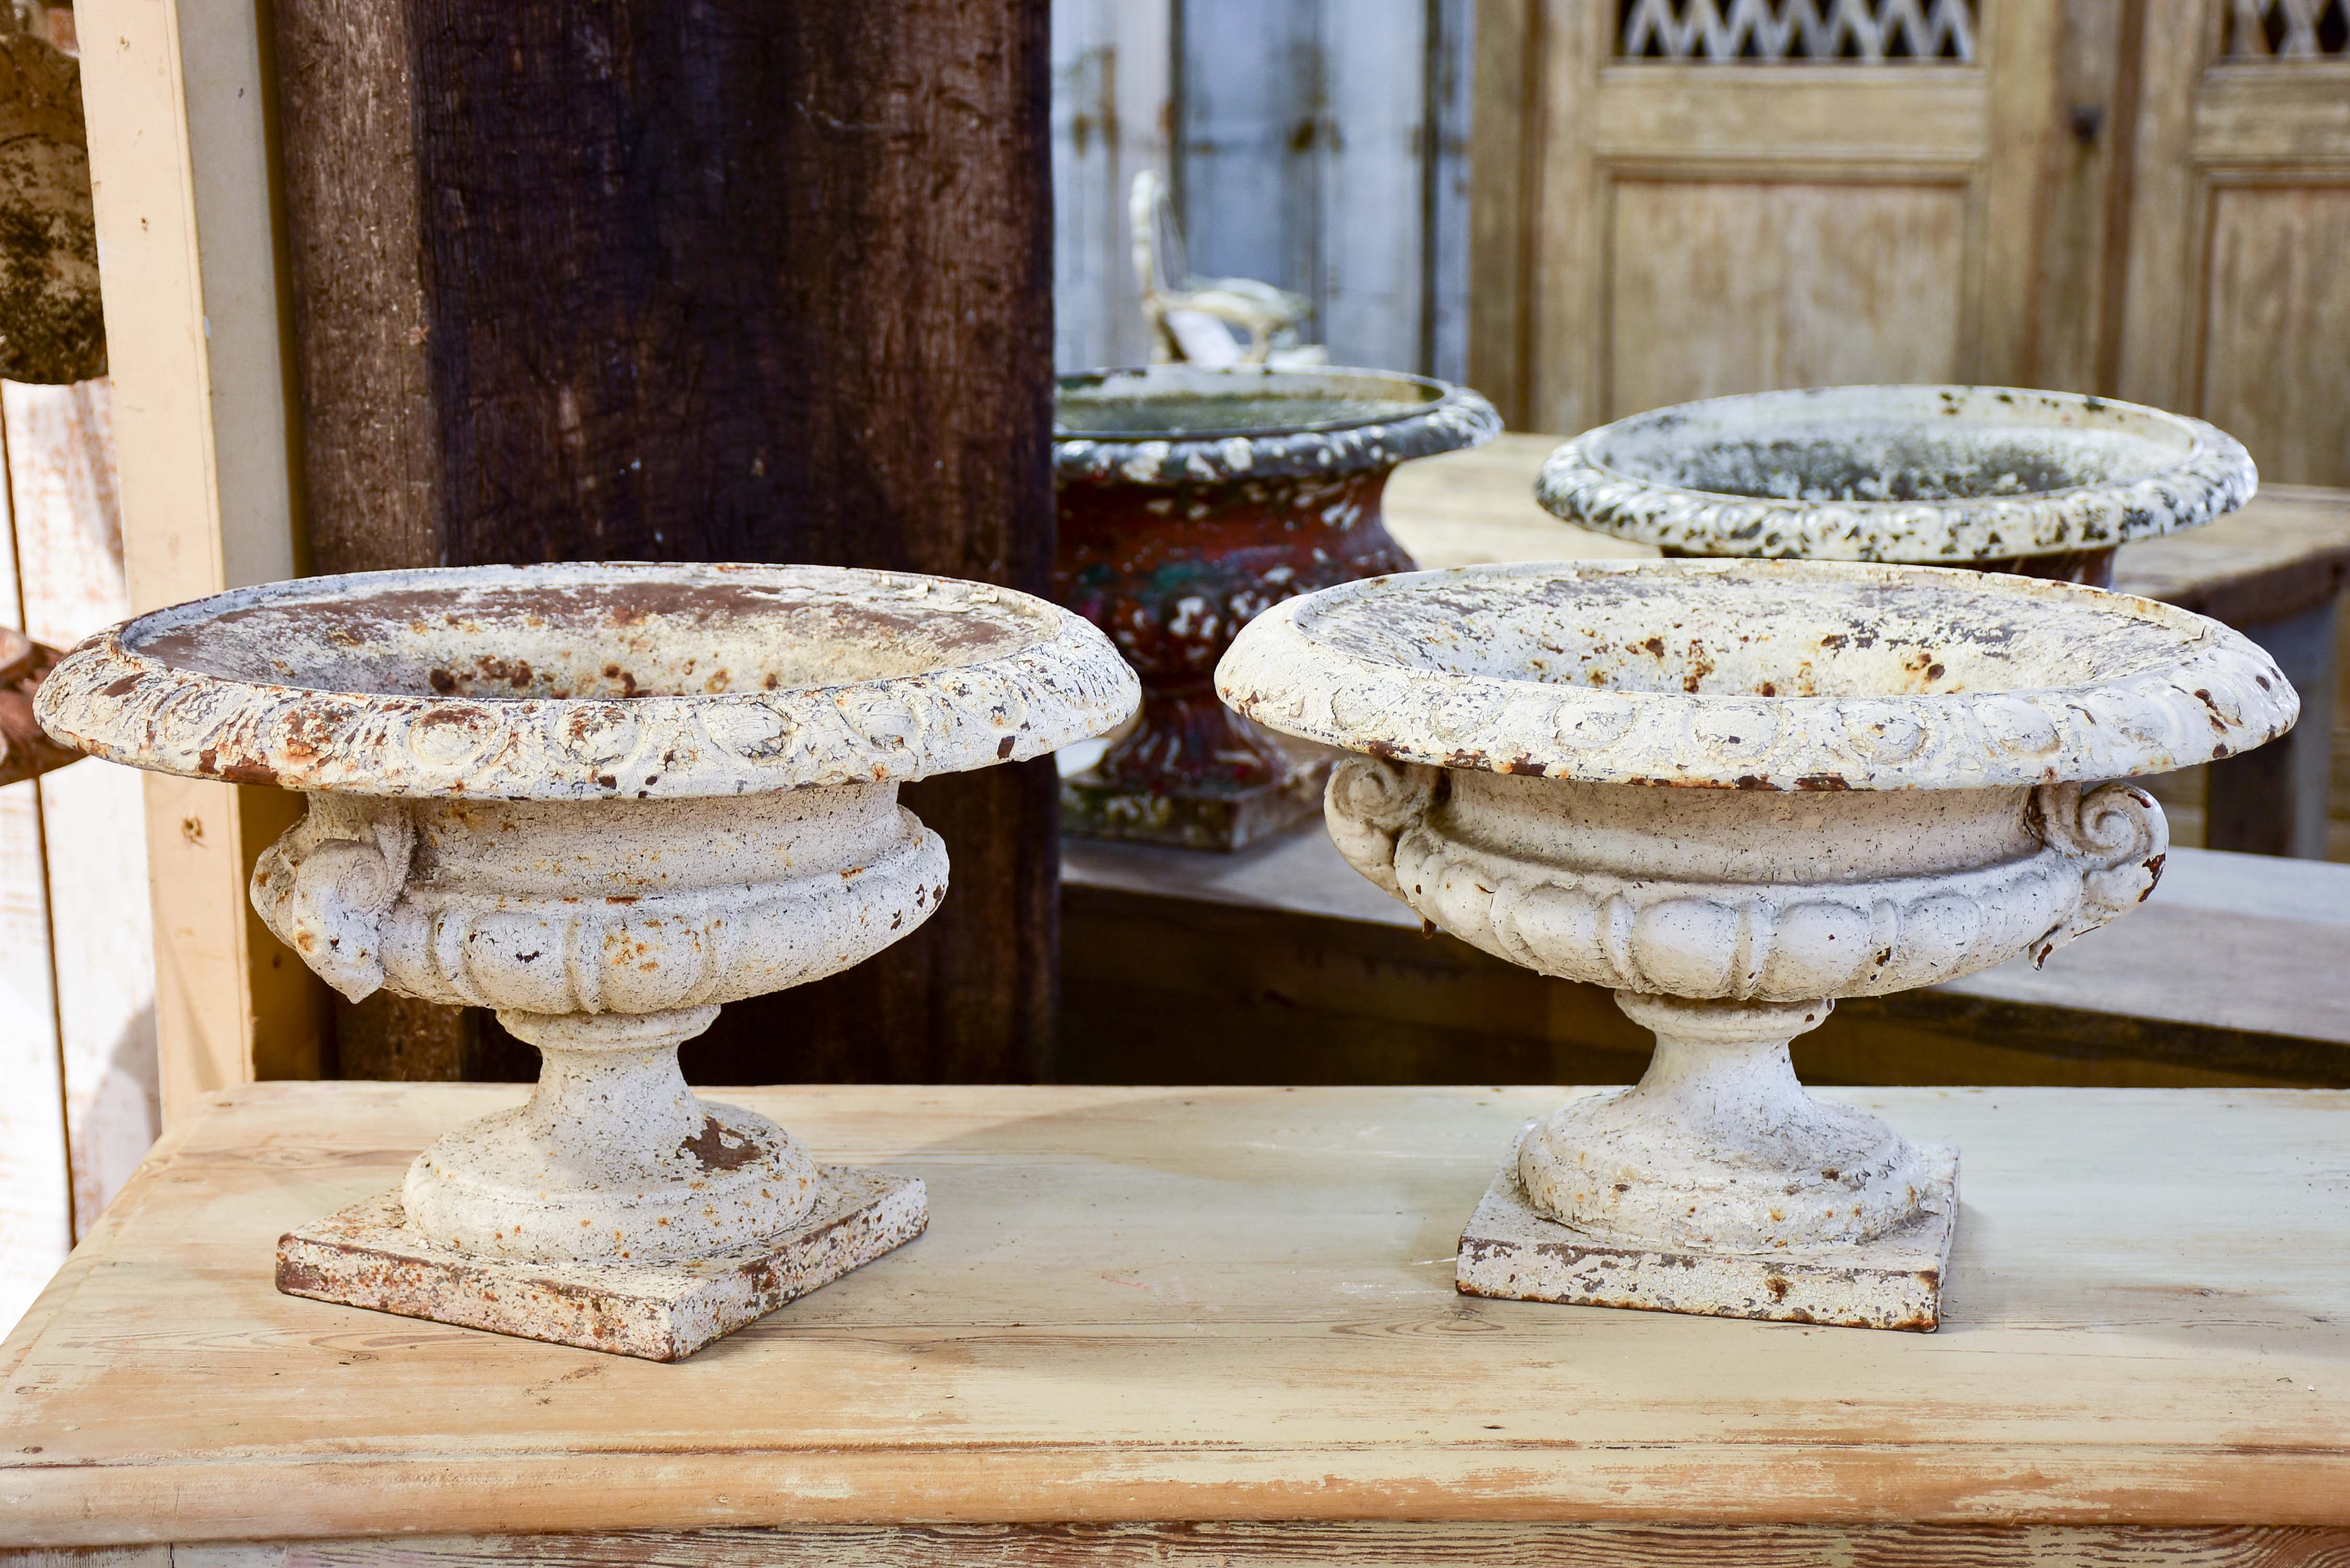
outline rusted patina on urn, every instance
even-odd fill
[[[1958,566],[2110,587],[2114,551],[2127,542],[2205,524],[2250,500],[2257,484],[2253,464],[2241,442],[2205,422],[2157,410],[2072,392],[1933,385],[1837,387],[1725,397],[1649,410],[1586,432],[1558,448],[1535,485],[1538,502],[1563,520],[1686,556],[1783,557]]]
[[[307,815],[258,858],[251,895],[266,925],[351,1001],[378,992],[490,1008],[544,1059],[531,1100],[443,1135],[416,1158],[400,1190],[285,1238],[280,1282],[294,1293],[633,1355],[679,1355],[918,1234],[928,1214],[920,1183],[824,1168],[768,1117],[699,1098],[680,1075],[677,1051],[729,1002],[810,981],[857,964],[921,925],[948,891],[944,844],[897,800],[900,782],[1042,754],[1113,726],[1133,710],[1137,681],[1099,632],[1065,608],[987,585],[896,574],[779,566],[606,564],[380,573],[270,585],[155,612],[89,640],[57,668],[37,701],[47,728],[88,751],[148,769],[303,790]]]
[[[1413,564],[1383,526],[1379,506],[1388,475],[1403,461],[1482,443],[1500,430],[1498,417],[1477,394],[1421,378],[1360,370],[1165,366],[1066,378],[1058,384],[1055,458],[1058,532],[1055,597],[1109,634],[1144,681],[1141,716],[1093,768],[1064,784],[1064,826],[1085,834],[1229,849],[1312,815],[1326,764],[1225,710],[1211,688],[1214,667],[1238,629],[1274,603],[1338,583],[1412,569]]]

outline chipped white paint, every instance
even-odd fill
[[[825,1199],[814,1161],[774,1122],[697,1097],[679,1075],[677,1052],[726,1002],[803,983],[860,962],[927,919],[947,887],[944,846],[895,799],[899,781],[1043,753],[1114,726],[1134,709],[1137,680],[1101,635],[1073,614],[1019,593],[945,579],[810,567],[599,565],[369,574],[247,589],[146,616],[84,644],[43,688],[39,714],[57,736],[134,766],[304,789],[310,810],[257,864],[252,897],[269,927],[354,1001],[382,988],[434,1002],[487,1006],[546,1058],[530,1104],[446,1134],[414,1162],[398,1202],[411,1245],[390,1272],[380,1212],[356,1220],[338,1274],[315,1234],[298,1247],[305,1293],[475,1323],[489,1264],[751,1269],[806,1273],[811,1260],[774,1251]],[[581,1344],[673,1343],[678,1300],[632,1288],[605,1300],[581,1285],[571,1316],[486,1324]],[[722,1333],[786,1298],[754,1289]],[[886,1226],[896,1245],[921,1228],[901,1215]],[[574,1319],[604,1326],[585,1339],[563,1327]]]
[[[1351,864],[1434,924],[1486,950],[1544,973],[1607,985],[1659,1045],[1636,1088],[1575,1101],[1531,1130],[1462,1244],[1461,1288],[1487,1293],[1893,1327],[1933,1327],[1942,1257],[1956,1214],[1954,1157],[1911,1145],[1873,1116],[1814,1101],[1794,1077],[1787,1042],[1825,1017],[1835,999],[1926,986],[2056,946],[2123,913],[2153,890],[2168,841],[2159,807],[2128,784],[2083,784],[2251,748],[2291,726],[2298,699],[2262,650],[2217,623],[2147,601],[2007,576],[1836,562],[1672,561],[1469,568],[1347,585],[1275,607],[1243,631],[1217,671],[1220,696],[1261,723],[1360,753],[1334,770],[1326,804],[1331,836]]]
[[[1944,563],[2088,552],[2208,523],[2250,500],[2257,483],[2251,458],[2236,440],[2201,421],[2082,394],[1968,387],[1866,386],[1754,393],[1657,409],[1587,431],[1560,447],[1542,470],[1535,496],[1555,516],[1595,530],[1694,555]]]

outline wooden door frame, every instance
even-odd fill
[[[2222,187],[2308,182],[2312,166],[2323,168],[2350,188],[2349,59],[2248,61],[2223,60],[2221,52],[2228,0],[2201,0],[2193,26],[2146,26],[2138,65],[2142,83],[2133,130],[2135,161],[2116,393],[2125,398],[2195,414],[2203,408],[2214,193]],[[2238,147],[2216,154],[2199,150],[2199,130],[2244,136]]]
[[[1477,113],[1473,129],[1471,380],[1495,400],[1512,425],[1572,433],[1607,417],[1608,222],[1580,223],[1625,169],[1831,181],[1898,179],[1934,184],[1938,171],[1968,187],[1960,328],[1966,379],[2033,384],[2046,322],[2040,282],[2047,264],[2049,203],[2064,115],[2064,0],[2006,0],[1979,8],[1978,64],[1965,66],[1613,65],[1615,9],[1609,0],[1481,0],[1477,24]],[[1727,123],[1789,86],[1853,84],[1856,71],[1870,72],[1870,90],[1900,94],[1920,120],[1920,146],[1894,156],[1859,145],[1841,145],[1831,123],[1794,151],[1740,149],[1731,135],[1719,148],[1644,156],[1614,116],[1597,113],[1603,95],[1637,102],[1640,82],[1683,86],[1702,73],[1720,73]],[[1548,337],[1580,331],[1583,340],[1547,355]]]
[[[77,15],[119,447],[125,559],[133,607],[141,611],[241,586],[297,576],[302,539],[291,406],[290,326],[270,132],[272,85],[263,0],[80,0]],[[167,1123],[205,1092],[260,1077],[318,1075],[323,992],[306,969],[262,926],[244,893],[255,857],[301,810],[301,798],[277,791],[149,774],[144,794],[155,929],[161,1092]]]

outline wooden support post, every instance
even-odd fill
[[[299,567],[298,497],[292,480],[283,297],[267,136],[266,36],[255,0],[83,0],[77,16],[113,396],[128,587],[135,611],[296,574]],[[318,1074],[324,987],[260,923],[244,894],[255,857],[298,813],[300,802],[278,791],[151,774],[143,793],[154,918],[161,1097],[167,1122],[190,1108],[204,1092],[253,1079]]]
[[[1047,7],[1028,2],[650,0],[534,0],[455,8],[426,0],[278,0],[274,7],[312,545],[317,571],[594,558],[795,560],[938,572],[1043,591],[1052,556]],[[1050,1036],[1057,892],[1055,775],[1049,760],[910,788],[907,801],[948,840],[953,891],[923,932],[849,974],[777,998],[733,1005],[698,1052],[703,1077],[1025,1078],[1041,1070]],[[480,1064],[459,1021],[345,1013],[343,1070],[452,1077]]]

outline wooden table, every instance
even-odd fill
[[[2300,725],[2282,741],[2211,768],[2203,843],[2209,847],[2323,858],[2325,854],[2334,692],[2335,606],[2350,568],[2350,491],[2264,485],[2252,504],[2208,527],[2124,546],[2116,562],[2116,588],[2174,603],[2235,626],[2266,649],[2303,697]],[[1563,524],[1533,501],[1534,478],[1561,437],[1509,433],[1485,447],[1405,465],[1389,483],[1385,506],[1389,529],[1425,567],[1519,560],[1655,556],[1653,548]]]
[[[2305,1091],[1916,1090],[1847,1093],[1914,1135],[1961,1147],[1965,1200],[1942,1331],[1931,1337],[1461,1299],[1451,1288],[1452,1241],[1517,1125],[1557,1103],[1557,1089],[803,1088],[736,1091],[741,1102],[785,1118],[820,1156],[908,1170],[929,1181],[936,1216],[926,1238],[678,1366],[640,1363],[276,1295],[270,1248],[282,1229],[389,1185],[430,1134],[520,1096],[510,1085],[247,1085],[179,1123],[0,1354],[0,1540],[17,1547],[160,1543],[110,1565],[317,1562],[282,1545],[198,1553],[186,1543],[406,1536],[329,1555],[337,1564],[481,1561],[936,1564],[2007,1561],[1994,1552],[2173,1547],[2195,1561],[2283,1563],[2350,1539],[2350,1094]],[[632,1541],[613,1532],[720,1532]]]

